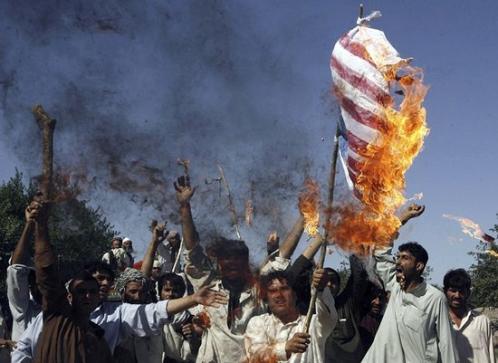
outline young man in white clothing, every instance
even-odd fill
[[[270,313],[254,317],[249,321],[245,336],[245,347],[246,357],[248,362],[309,362],[324,362],[325,342],[337,323],[337,313],[334,306],[334,300],[329,288],[324,290],[330,277],[323,269],[316,269],[313,275],[313,288],[318,290],[316,313],[312,318],[309,333],[304,333],[306,316],[300,314],[296,299],[296,293],[286,273],[282,271],[276,271],[262,277],[261,284],[264,299],[268,305]]]
[[[444,277],[444,289],[450,308],[449,312],[455,334],[456,345],[461,363],[495,363],[495,358],[493,340],[493,334],[490,321],[486,316],[470,308],[468,302],[470,296],[471,286],[471,279],[467,272],[463,269],[450,270]]]

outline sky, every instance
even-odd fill
[[[28,179],[40,172],[39,134],[28,110],[39,102],[58,120],[55,143],[55,163],[63,170],[87,177],[82,197],[95,207],[99,206],[121,234],[133,238],[140,256],[148,242],[147,226],[151,218],[167,219],[172,227],[178,228],[172,182],[182,170],[175,165],[178,157],[191,159],[193,182],[199,186],[194,204],[194,216],[205,234],[231,234],[225,197],[216,184],[206,185],[203,179],[216,177],[218,162],[224,166],[239,212],[249,197],[255,201],[255,228],[242,228],[254,259],[262,257],[265,235],[274,227],[282,236],[297,216],[297,196],[306,175],[315,178],[325,187],[338,106],[330,92],[329,56],[335,41],[355,25],[359,4],[352,1],[190,1],[174,2],[150,1],[143,7],[128,1],[68,1],[5,1],[0,6],[5,17],[0,26],[0,181],[7,181],[18,168]],[[370,25],[383,31],[402,57],[414,57],[414,64],[424,69],[426,82],[430,87],[425,103],[429,133],[423,149],[407,174],[407,196],[422,192],[426,213],[403,228],[398,241],[417,240],[428,249],[433,283],[441,283],[444,273],[451,268],[469,267],[473,260],[468,254],[478,242],[463,235],[457,223],[441,217],[444,213],[467,217],[479,223],[485,231],[497,223],[496,160],[498,73],[493,65],[498,55],[495,36],[498,32],[497,3],[493,1],[365,1],[365,14],[378,9],[384,15]],[[326,262],[336,266],[344,252],[328,256]],[[340,176],[337,188],[339,194],[347,192]],[[305,247],[304,237],[297,251]]]

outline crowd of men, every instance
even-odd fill
[[[319,239],[312,240],[299,257],[291,258],[304,231],[304,218],[300,216],[281,244],[275,234],[268,240],[268,256],[258,270],[251,267],[248,247],[244,241],[219,237],[207,244],[202,243],[195,227],[190,204],[195,192],[187,177],[180,177],[175,185],[183,236],[157,223],[152,224],[152,237],[142,261],[134,263],[132,240],[115,237],[111,242],[111,248],[100,260],[88,265],[68,281],[61,281],[57,271],[57,262],[48,234],[49,205],[37,199],[27,206],[25,227],[11,259],[7,279],[9,304],[13,319],[10,337],[0,342],[11,351],[11,362],[16,363],[183,362],[260,362],[392,362],[399,363],[442,362],[447,363],[462,362],[495,363],[492,331],[489,319],[469,306],[471,279],[464,269],[451,270],[445,275],[443,292],[427,283],[422,276],[428,260],[427,251],[415,241],[401,244],[395,257],[391,255],[392,245],[374,250],[375,276],[367,272],[365,257],[350,255],[350,275],[341,290],[340,275],[334,269],[317,267],[313,258],[323,242]],[[423,213],[424,207],[412,205],[400,216],[402,224]],[[34,239],[34,267],[29,254]],[[317,295],[316,304],[310,297],[313,291]],[[306,314],[310,309],[313,314],[308,321]]]

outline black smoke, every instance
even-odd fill
[[[94,0],[48,1],[21,0],[2,2],[0,32],[0,91],[2,140],[23,163],[20,167],[33,177],[40,171],[40,135],[29,109],[38,102],[58,121],[55,134],[55,158],[58,169],[84,178],[81,197],[101,207],[118,229],[135,239],[140,251],[149,238],[147,228],[151,218],[168,220],[172,226],[178,223],[172,182],[183,171],[176,163],[177,158],[190,159],[192,182],[199,187],[193,201],[194,215],[202,237],[219,233],[233,237],[225,192],[215,183],[206,185],[204,179],[218,177],[217,162],[224,167],[243,224],[244,201],[252,197],[255,210],[254,228],[243,228],[242,233],[256,254],[265,249],[264,240],[270,229],[276,229],[283,235],[297,215],[297,197],[306,175],[326,182],[336,107],[329,91],[328,57],[332,44],[339,34],[323,33],[316,39],[311,16],[318,13],[297,1],[288,4],[297,8],[295,12],[283,11],[278,2],[176,1],[158,1],[138,2],[117,0],[99,1]],[[313,59],[308,55],[320,49],[322,59]]]

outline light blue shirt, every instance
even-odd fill
[[[164,300],[157,303],[149,304],[132,304],[113,302],[105,302],[92,312],[89,319],[105,330],[105,338],[112,352],[121,341],[131,336],[142,337],[161,334],[163,325],[169,321],[167,310],[168,301]],[[36,346],[43,327],[43,315],[41,312],[32,322],[25,331],[17,343],[17,347],[12,353],[12,363],[31,363],[33,354],[36,350]]]

